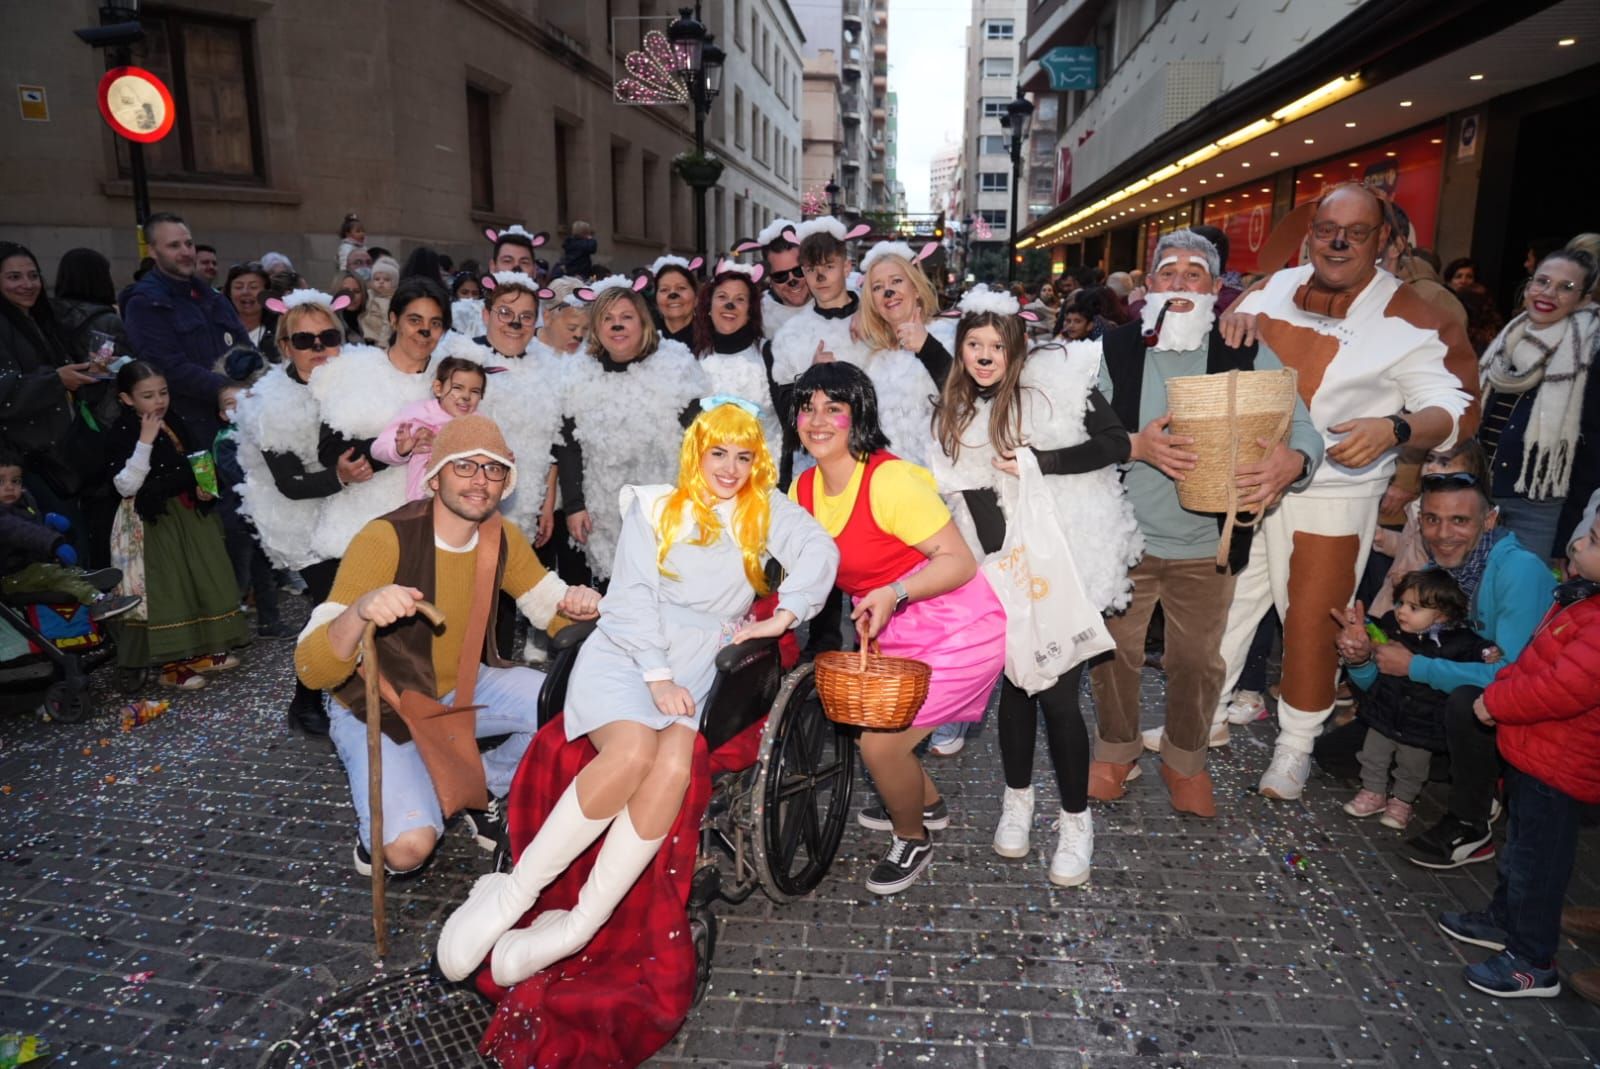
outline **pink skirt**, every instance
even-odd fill
[[[963,586],[933,599],[911,603],[893,617],[877,639],[882,654],[926,662],[932,669],[928,697],[911,726],[926,729],[950,722],[975,722],[981,719],[1004,667],[1006,619],[1003,608],[981,571]],[[912,575],[926,565],[920,565],[906,574]]]

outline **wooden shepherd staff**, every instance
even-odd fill
[[[381,754],[381,702],[379,694],[380,671],[376,640],[377,625],[369,620],[364,627],[359,646],[365,686],[367,742],[369,765],[368,778],[371,852],[371,883],[376,954],[381,960],[387,953],[385,901],[385,865],[383,841],[383,808]],[[444,615],[427,600],[418,600],[416,610],[436,628],[444,626]]]

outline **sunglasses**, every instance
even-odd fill
[[[1425,491],[1434,491],[1477,488],[1480,484],[1478,477],[1470,472],[1451,472],[1449,473],[1436,473],[1424,475],[1421,479],[1421,488]]]
[[[321,351],[342,346],[343,335],[340,330],[331,328],[317,333],[307,332],[293,332],[289,338],[291,346],[298,350]]]
[[[486,479],[490,482],[502,482],[506,480],[510,469],[507,465],[496,461],[480,462],[467,458],[450,460],[451,469],[457,476],[469,479],[474,477],[481,468]]]
[[[782,271],[772,271],[767,273],[766,277],[771,284],[778,285],[787,285],[792,281],[803,280],[804,276],[803,270],[800,266]]]

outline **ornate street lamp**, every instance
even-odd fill
[[[1022,151],[1028,137],[1034,105],[1023,96],[1019,84],[1017,97],[1006,105],[1005,113],[999,121],[1009,134],[1009,147],[1012,166],[1010,209],[1008,220],[1007,263],[1007,283],[1014,281],[1016,262],[1016,234],[1018,227],[1018,189],[1020,182]]]
[[[695,217],[696,251],[704,254],[707,248],[706,194],[719,180],[724,168],[723,161],[705,151],[705,120],[712,104],[721,91],[725,53],[714,43],[715,38],[698,19],[698,3],[695,8],[679,8],[679,16],[667,29],[667,39],[682,61],[679,70],[694,110],[694,153],[680,155],[674,159],[675,170],[695,192]]]
[[[828,201],[830,215],[836,218],[840,217],[841,207],[839,197],[841,190],[836,181],[836,176],[830,176],[830,180],[824,188]]]

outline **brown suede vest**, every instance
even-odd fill
[[[432,648],[435,634],[429,621],[417,614],[376,632],[382,676],[400,693],[412,691],[439,698]],[[433,601],[436,593],[436,549],[432,516],[433,500],[429,498],[409,503],[378,519],[395,528],[399,549],[397,567],[393,582],[418,588],[426,600]],[[502,530],[496,563],[495,592],[486,605],[472,604],[472,614],[488,613],[481,663],[504,668],[506,663],[499,655],[494,642],[500,588],[506,563],[506,541]],[[334,690],[335,698],[364,723],[366,714],[365,682],[358,672]],[[389,703],[380,699],[382,710],[381,731],[395,742],[410,742],[411,732]],[[445,626],[466,629],[466,621],[448,621]]]

